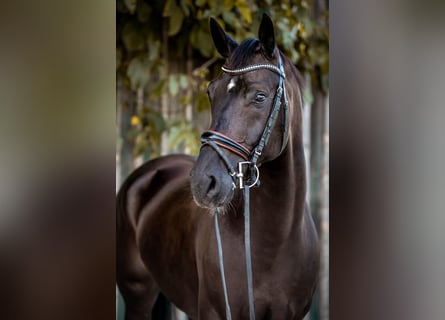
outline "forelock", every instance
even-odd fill
[[[255,39],[247,39],[241,43],[233,52],[230,58],[229,63],[230,68],[235,69],[241,68],[246,66],[251,58],[257,51],[259,47],[259,40]]]

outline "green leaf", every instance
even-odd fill
[[[180,0],[180,4],[181,8],[186,16],[188,17],[190,14],[190,10],[186,3],[187,2],[189,1],[184,0]]]
[[[177,34],[180,30],[184,19],[184,13],[179,6],[177,6],[175,2],[172,1],[170,8],[166,14],[169,18],[169,25],[168,34],[169,36],[173,36]]]
[[[314,30],[314,23],[311,19],[310,17],[306,16],[301,20],[303,20],[304,28],[307,33],[308,36],[312,35],[312,34]]]
[[[236,27],[239,23],[238,24],[238,19],[236,16],[233,12],[230,12],[224,11],[222,14],[223,19],[225,23],[233,27]]]
[[[176,96],[178,94],[179,90],[179,84],[175,75],[170,75],[169,78],[169,91],[172,96]]]
[[[172,8],[173,5],[175,5],[175,0],[167,0],[163,9],[163,13],[161,14],[165,17],[167,17],[171,16]]]
[[[145,87],[149,80],[149,72],[150,66],[147,60],[139,56],[132,59],[129,64],[127,70],[127,75],[130,80],[132,89],[136,89],[140,87]]]
[[[162,115],[157,112],[152,112],[151,115],[151,119],[152,119],[151,123],[152,123],[154,128],[156,132],[160,133],[166,129],[166,124],[162,116]]]
[[[183,74],[180,74],[179,77],[179,82],[181,89],[187,89],[188,85],[188,79],[187,75]]]

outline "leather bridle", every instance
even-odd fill
[[[285,76],[284,68],[280,54],[278,54],[278,67],[271,64],[257,64],[238,69],[230,69],[224,66],[222,68],[223,72],[233,75],[237,75],[262,69],[267,69],[276,73],[280,76],[277,90],[274,99],[272,109],[265,127],[257,145],[253,150],[251,150],[227,136],[216,131],[210,130],[204,132],[201,136],[202,146],[210,146],[219,156],[227,168],[233,182],[233,189],[239,188],[244,190],[244,216],[245,218],[244,229],[245,248],[250,320],[255,320],[252,266],[251,257],[250,234],[250,195],[249,191],[252,186],[259,185],[259,171],[257,162],[268,142],[273,128],[276,122],[283,100],[284,122],[284,127],[280,155],[286,146],[289,124],[289,109],[284,80]],[[226,308],[226,319],[231,320],[231,313],[225,278],[223,253],[218,220],[219,210],[217,207],[214,221],[217,240],[220,270],[224,293]],[[235,170],[228,158],[221,148],[225,149],[245,160],[238,162],[238,171]],[[249,176],[245,180],[244,171],[244,165],[248,165]]]
[[[280,154],[284,149],[286,145],[289,125],[289,109],[284,80],[285,76],[282,60],[278,53],[278,67],[272,64],[257,64],[238,69],[230,69],[224,66],[221,69],[228,74],[237,75],[262,69],[268,69],[280,75],[278,87],[275,94],[271,112],[265,127],[256,147],[252,150],[237,142],[233,139],[223,134],[216,131],[210,130],[205,131],[201,136],[202,147],[209,146],[215,150],[224,162],[234,183],[234,188],[238,187],[242,189],[246,183],[251,186],[259,184],[259,176],[255,175],[259,171],[257,167],[257,162],[269,140],[273,128],[276,122],[283,100],[284,124]],[[226,157],[221,155],[224,153],[219,148],[223,148],[241,157],[245,161],[238,163],[238,172],[235,172]],[[244,165],[250,166],[250,180],[244,179]]]

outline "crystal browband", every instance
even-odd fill
[[[285,78],[285,74],[276,66],[271,64],[255,64],[257,65],[253,65],[238,69],[228,69],[225,65],[220,68],[225,72],[231,74],[240,74],[257,70],[262,69],[268,69],[273,71],[280,75],[281,77]]]

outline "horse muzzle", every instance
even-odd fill
[[[191,189],[194,199],[198,206],[210,209],[213,209],[226,206],[232,199],[234,192],[233,180],[228,174],[225,166],[210,148],[202,148],[201,152],[195,165],[191,172]]]

